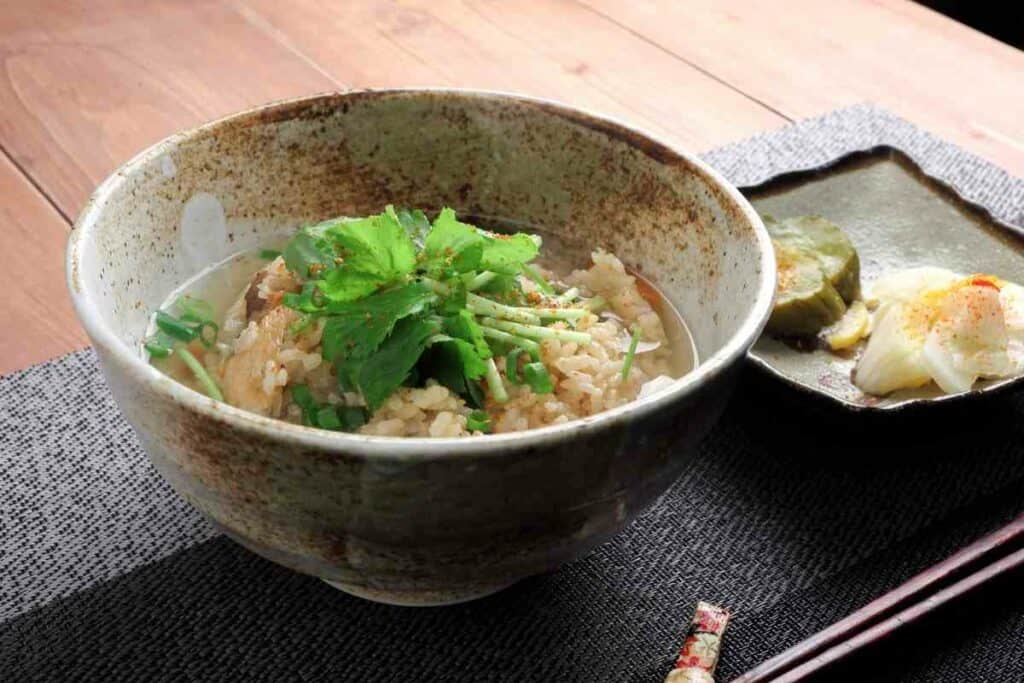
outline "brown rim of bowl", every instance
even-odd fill
[[[759,336],[770,314],[775,286],[775,262],[770,240],[758,214],[737,189],[702,161],[663,142],[655,136],[621,122],[549,100],[502,92],[439,88],[412,88],[332,92],[274,102],[224,117],[168,137],[136,155],[105,179],[86,202],[69,235],[66,257],[66,282],[78,317],[94,343],[124,363],[135,381],[144,381],[192,411],[268,439],[288,441],[306,447],[391,459],[474,455],[507,447],[534,447],[574,437],[578,431],[604,430],[630,419],[633,414],[646,415],[663,408],[691,393],[703,382],[713,379],[729,366],[740,361]],[[238,126],[292,118],[303,112],[360,99],[412,97],[434,95],[525,103],[630,144],[661,163],[684,165],[707,181],[749,219],[761,248],[761,277],[754,305],[736,332],[724,346],[684,376],[675,380],[671,389],[594,415],[561,424],[514,432],[473,437],[396,437],[363,435],[322,430],[265,417],[214,400],[163,375],[114,334],[102,320],[92,301],[85,296],[79,280],[79,253],[103,209],[107,197],[133,171],[181,141],[211,134],[226,124]]]

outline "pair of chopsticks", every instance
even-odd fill
[[[981,586],[1024,566],[1024,513],[1009,524],[973,543],[836,623],[733,680],[732,683],[791,683],[804,680],[848,656],[884,639],[898,629],[914,622],[938,608],[965,596]]]

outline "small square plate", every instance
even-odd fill
[[[967,274],[983,271],[1017,283],[1024,283],[1024,229],[997,221],[982,207],[964,200],[952,187],[924,173],[908,155],[888,146],[847,155],[824,167],[779,176],[757,186],[741,189],[761,214],[779,218],[818,213],[842,227],[860,254],[862,282],[866,284],[890,270],[929,265]],[[856,355],[840,356],[822,349],[803,352],[765,334],[749,353],[754,364],[797,389],[826,397],[846,409],[854,411],[890,411],[924,403],[957,402],[1019,383],[1022,378],[979,381],[971,392],[946,396],[933,384],[919,389],[899,391],[885,397],[867,396],[853,385],[850,378]]]

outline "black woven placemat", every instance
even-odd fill
[[[219,537],[157,477],[109,397],[91,351],[84,351],[0,379],[0,680],[495,681],[660,681],[668,670],[696,600],[708,598],[736,611],[724,647],[718,678],[724,681],[816,631],[1024,510],[1024,396],[1001,400],[936,424],[918,423],[901,430],[858,434],[794,409],[776,386],[751,373],[744,377],[725,415],[675,486],[629,529],[588,557],[476,603],[436,609],[395,608],[364,602],[271,564]],[[738,184],[750,185],[776,173],[818,165],[849,151],[885,144],[895,145],[1009,222],[1024,218],[1024,183],[874,107],[858,106],[713,152],[706,157]],[[1024,681],[1024,593],[1011,585],[987,591],[844,671],[844,680]]]

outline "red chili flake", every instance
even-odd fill
[[[970,283],[975,286],[992,288],[998,291],[1001,289],[999,285],[988,278],[976,276],[971,279]]]

